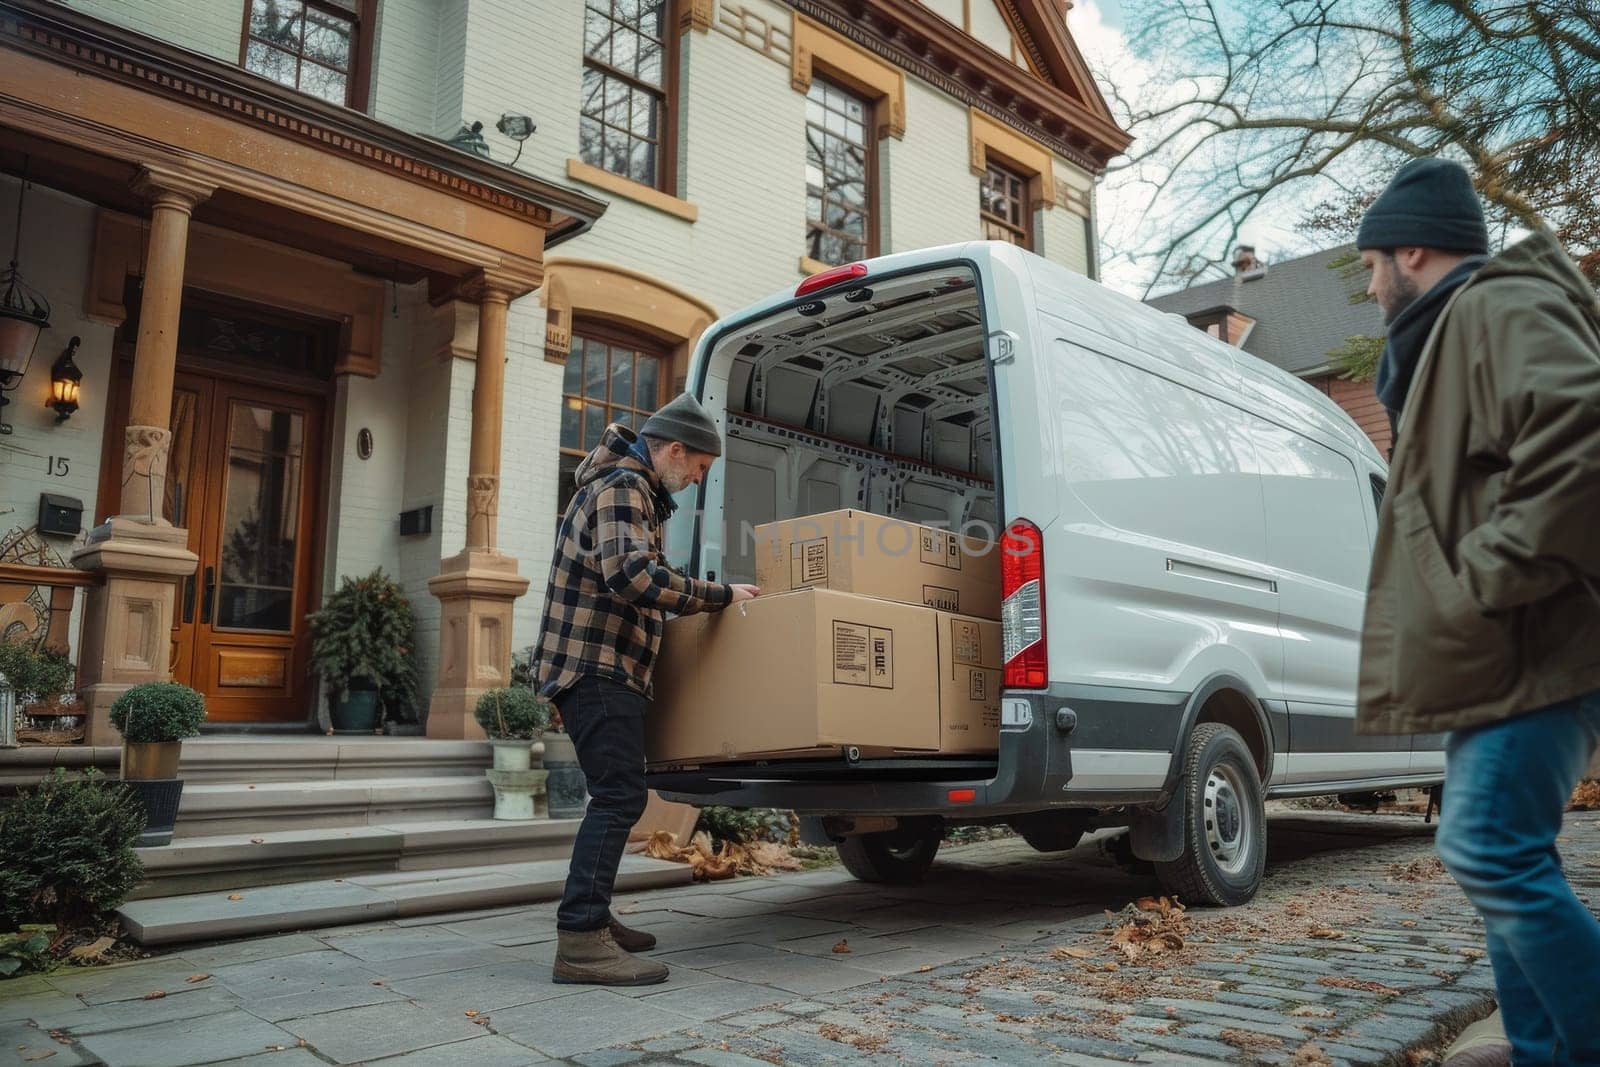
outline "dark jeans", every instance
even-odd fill
[[[644,811],[647,800],[643,730],[643,717],[648,703],[643,696],[621,684],[603,679],[585,678],[559,699],[560,714],[574,745],[580,766],[586,778],[590,801],[573,846],[569,874],[557,916],[558,930],[589,931],[604,927],[610,922],[610,905],[615,879],[630,831]]]
[[[1573,890],[1565,877],[1556,844],[1566,802],[1600,742],[1600,692],[1487,726],[1451,733],[1447,741],[1446,786],[1436,844],[1443,862],[1481,914],[1505,1028],[1515,1065],[1600,1064],[1600,922]]]

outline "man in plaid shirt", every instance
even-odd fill
[[[706,582],[681,575],[664,559],[662,528],[676,506],[672,495],[701,482],[723,448],[713,420],[694,398],[684,393],[646,420],[638,434],[614,423],[575,473],[577,489],[560,522],[535,669],[539,691],[557,704],[587,780],[590,802],[574,843],[568,880],[558,914],[558,951],[553,971],[554,982],[633,986],[665,981],[668,967],[630,955],[654,947],[655,936],[623,927],[609,912],[614,883],[629,832],[647,805],[643,724],[651,693],[651,678],[666,616],[718,610],[759,594],[757,587]]]

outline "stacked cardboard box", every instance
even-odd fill
[[[999,557],[986,541],[851,510],[774,523],[757,529],[757,579],[762,597],[719,614],[670,620],[656,671],[656,694],[645,747],[652,764],[679,766],[764,759],[836,756],[843,748],[857,748],[862,756],[984,754],[997,748],[1001,678]]]

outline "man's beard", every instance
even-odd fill
[[[1421,293],[1413,280],[1396,272],[1394,285],[1389,290],[1390,302],[1380,302],[1384,315],[1385,327],[1391,326],[1400,315],[1420,297]]]
[[[687,488],[691,481],[688,476],[675,472],[661,472],[660,481],[669,494],[676,494]]]

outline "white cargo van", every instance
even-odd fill
[[[1256,892],[1265,860],[1264,798],[1438,785],[1443,777],[1442,739],[1356,735],[1353,725],[1361,607],[1387,467],[1367,438],[1334,402],[1299,380],[1162,313],[1012,245],[984,241],[889,256],[832,270],[712,326],[696,350],[687,386],[719,420],[727,451],[702,488],[689,490],[668,531],[668,554],[688,572],[729,581],[753,581],[753,525],[849,507],[1004,538],[1002,619],[1006,660],[999,749],[993,758],[816,760],[713,765],[651,774],[652,786],[688,803],[788,808],[803,814],[808,835],[836,843],[849,870],[867,880],[912,880],[927,871],[947,824],[1009,822],[1040,849],[1070,848],[1088,827],[1129,826],[1131,850],[1189,903],[1239,904]],[[750,693],[747,715],[762,715],[761,694]]]

